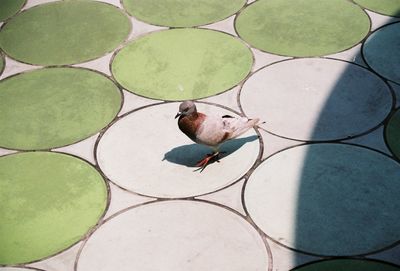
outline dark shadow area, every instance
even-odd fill
[[[392,103],[392,95],[389,87],[376,76],[365,69],[353,64],[347,63],[348,67],[336,83],[332,89],[330,95],[321,111],[310,138],[311,141],[319,141],[341,139],[349,138],[368,131],[377,127],[387,117],[390,112]],[[330,61],[345,64],[345,61],[330,60],[325,60],[326,62]],[[364,76],[370,76],[369,80],[363,80]]]
[[[298,249],[321,255],[332,256],[351,256],[369,253],[379,250],[391,245],[400,239],[400,197],[400,164],[380,153],[370,149],[349,144],[333,143],[324,143],[305,146],[299,148],[307,148],[299,186],[296,225],[296,245]]]
[[[338,136],[336,142],[321,142],[317,144],[309,144],[301,148],[308,148],[305,154],[301,173],[298,179],[298,187],[295,224],[293,225],[295,249],[312,255],[335,256],[358,256],[374,253],[400,243],[400,195],[400,163],[389,156],[375,150],[350,144],[343,144],[346,136],[359,136],[384,126],[395,109],[395,100],[394,93],[386,79],[379,78],[387,87],[388,91],[377,91],[372,96],[365,93],[365,87],[369,82],[362,84],[355,84],[352,78],[354,74],[352,63],[359,63],[364,62],[361,47],[359,53],[353,57],[354,62],[349,62],[349,66],[338,79],[319,115],[312,135],[311,140],[327,140],[321,137],[321,132],[325,132],[330,129],[329,133]],[[334,127],[326,127],[327,119],[332,123],[332,116],[338,115],[338,120],[346,120],[346,113],[352,119],[351,110],[365,116],[354,121],[354,127],[369,127],[366,132],[359,134],[337,134],[343,132],[346,124],[338,122]],[[303,264],[304,260],[301,256],[293,258],[295,266]],[[365,142],[381,145],[382,141],[373,139]],[[359,108],[360,102],[370,105],[363,109]],[[370,67],[366,68],[376,75],[376,72]],[[387,99],[393,99],[393,103],[387,103]],[[386,102],[386,108],[379,108]],[[378,31],[386,24],[372,32]],[[359,96],[359,101],[353,98]],[[396,15],[400,16],[400,10]],[[377,122],[372,125],[371,121]],[[370,37],[371,32],[366,38]]]
[[[166,153],[163,159],[176,164],[183,165],[189,167],[196,167],[197,162],[202,159],[208,154],[212,152],[210,148],[203,145],[197,144],[190,144],[176,147]],[[259,139],[257,135],[234,139],[226,142],[220,146],[220,152],[224,152],[220,156],[220,160],[224,159],[224,157],[228,156],[238,150],[244,145]]]

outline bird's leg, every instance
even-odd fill
[[[207,156],[205,157],[196,164],[197,167],[201,167],[203,170],[210,162],[211,161],[217,159],[218,159],[219,153],[220,152],[214,152],[210,154],[205,155]]]
[[[215,162],[218,162],[219,164],[220,160],[222,154],[226,154],[226,152],[224,151],[216,151],[216,152],[209,154],[208,155],[208,156],[212,156],[211,160]]]

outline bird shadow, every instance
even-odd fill
[[[162,160],[166,160],[172,163],[183,165],[189,167],[196,167],[196,164],[208,154],[212,152],[210,148],[199,144],[189,144],[176,147],[167,152]],[[219,161],[230,155],[238,150],[247,143],[253,142],[258,139],[258,135],[248,136],[248,137],[233,139],[226,142],[220,146],[220,151],[221,153]]]

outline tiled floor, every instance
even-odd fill
[[[43,270],[48,271],[131,270],[200,270],[331,271],[400,270],[400,0],[264,0],[254,1],[236,0],[145,0],[64,0],[0,0],[0,247],[0,271]],[[180,132],[174,118],[181,100],[197,100],[198,110],[207,114],[259,116],[265,123],[222,146],[224,157],[201,172],[194,166],[210,149],[194,143]]]

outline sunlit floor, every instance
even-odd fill
[[[363,0],[261,0],[257,1],[233,0],[145,0],[64,0],[0,0],[0,270],[9,271],[197,270],[330,271],[400,270],[400,0]],[[175,118],[180,102],[195,99],[198,110],[208,115],[257,117],[266,122],[221,146],[222,158],[199,171],[195,164],[211,150],[194,143],[179,130]]]

